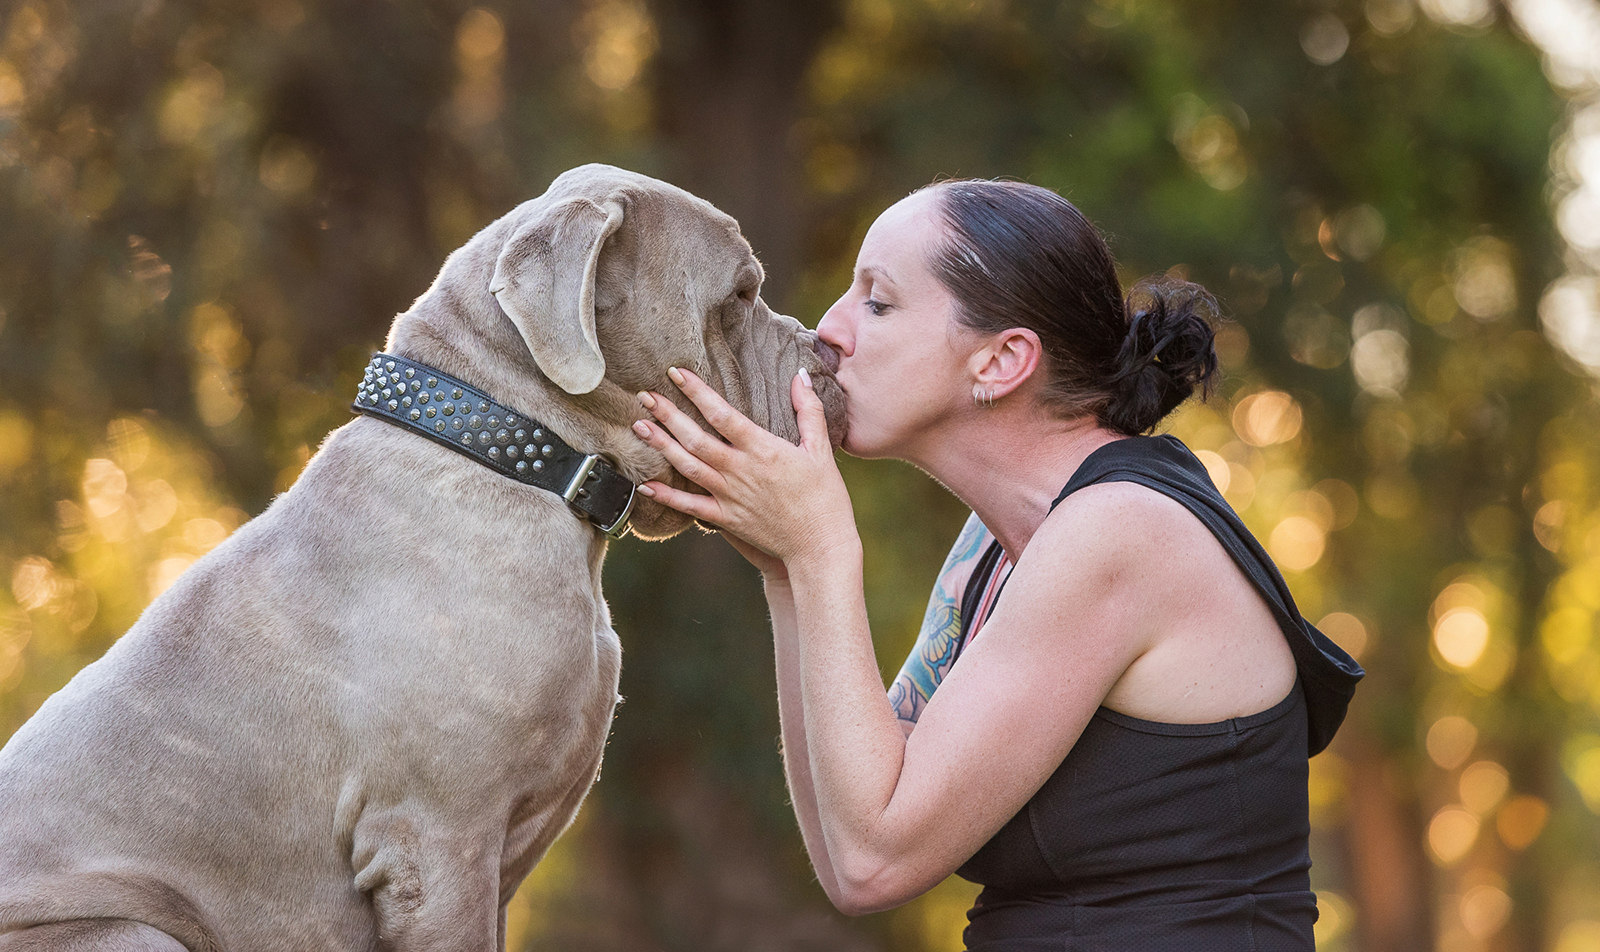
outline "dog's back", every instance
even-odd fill
[[[520,879],[569,819],[593,777],[615,695],[618,652],[587,559],[556,565],[540,549],[572,550],[572,540],[542,538],[540,498],[510,510],[529,520],[513,543],[486,550],[478,523],[450,525],[453,506],[482,506],[479,492],[503,493],[497,477],[365,418],[336,434],[290,493],[186,572],[103,658],[81,671],[0,750],[0,934],[37,923],[94,918],[146,922],[196,948],[369,948],[383,916],[447,890],[433,885],[440,848],[481,852],[492,930],[503,872]],[[363,461],[397,437],[381,456],[422,482],[384,492],[384,479]],[[441,519],[408,517],[407,510],[434,495]],[[392,553],[373,553],[373,537],[391,540]],[[576,526],[580,552],[593,534]]]
[[[215,923],[228,922],[234,906],[248,919],[272,919],[275,905],[293,914],[274,924],[295,931],[312,923],[344,933],[332,945],[349,948],[363,913],[355,897],[303,891],[305,881],[337,882],[336,871],[349,865],[337,855],[330,808],[339,786],[314,764],[331,756],[328,732],[305,730],[306,721],[330,721],[321,687],[306,677],[304,651],[284,650],[285,623],[249,603],[269,599],[270,573],[251,550],[272,545],[275,519],[263,519],[246,527],[181,578],[103,658],[78,673],[0,751],[0,932],[40,922],[98,918],[144,921],[194,947],[224,947]],[[299,901],[286,906],[291,889]]]

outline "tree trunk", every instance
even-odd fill
[[[1413,952],[1434,947],[1432,924],[1428,860],[1421,853],[1424,834],[1418,827],[1411,798],[1396,795],[1396,769],[1368,737],[1350,737],[1349,813],[1346,832],[1353,884],[1361,915],[1358,926],[1363,952]],[[1358,730],[1362,725],[1351,723],[1344,730]]]
[[[665,177],[707,199],[737,218],[768,272],[766,299],[781,308],[798,287],[804,231],[808,223],[800,145],[793,129],[803,110],[808,67],[826,35],[839,23],[842,4],[837,0],[652,0],[660,37],[655,79],[658,126],[667,158]]]

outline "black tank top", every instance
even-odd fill
[[[1054,504],[1087,485],[1109,481],[1134,481],[1179,501],[1209,528],[1269,605],[1295,656],[1299,678],[1288,696],[1265,712],[1209,724],[1170,724],[1145,721],[1100,707],[1055,773],[1014,817],[957,872],[984,888],[970,914],[965,939],[970,952],[1145,952],[1166,949],[1238,952],[1300,952],[1314,949],[1315,899],[1309,888],[1307,758],[1325,748],[1342,720],[1362,670],[1349,656],[1302,618],[1270,558],[1213,486],[1203,466],[1177,438],[1165,436],[1123,439],[1095,450],[1076,471]],[[968,584],[961,609],[964,628],[999,554],[991,550]]]

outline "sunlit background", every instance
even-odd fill
[[[888,202],[939,175],[1015,176],[1062,190],[1108,231],[1127,279],[1168,269],[1213,287],[1231,315],[1218,336],[1226,379],[1209,404],[1186,407],[1172,423],[1284,569],[1302,609],[1369,669],[1343,732],[1311,766],[1319,947],[1351,951],[1600,950],[1600,4],[1593,0],[749,0],[382,0],[9,0],[0,7],[0,737],[109,645],[174,578],[287,487],[346,409],[366,358],[451,249],[573,164],[606,160],[684,184],[738,217],[768,269],[767,301],[812,325],[840,290],[865,227]],[[835,914],[811,878],[783,792],[765,615],[752,572],[716,539],[692,534],[666,544],[616,543],[605,586],[626,649],[622,706],[600,780],[578,820],[513,901],[512,950],[954,950],[974,888],[955,879],[902,909],[854,920]],[[929,581],[965,513],[908,466],[845,463],[868,548],[868,595],[884,669],[893,671],[911,642]]]

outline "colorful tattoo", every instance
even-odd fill
[[[973,514],[968,519],[947,557],[932,590],[916,644],[888,690],[889,702],[908,734],[942,679],[953,664],[961,627],[960,604],[963,592],[977,562],[994,537]]]

